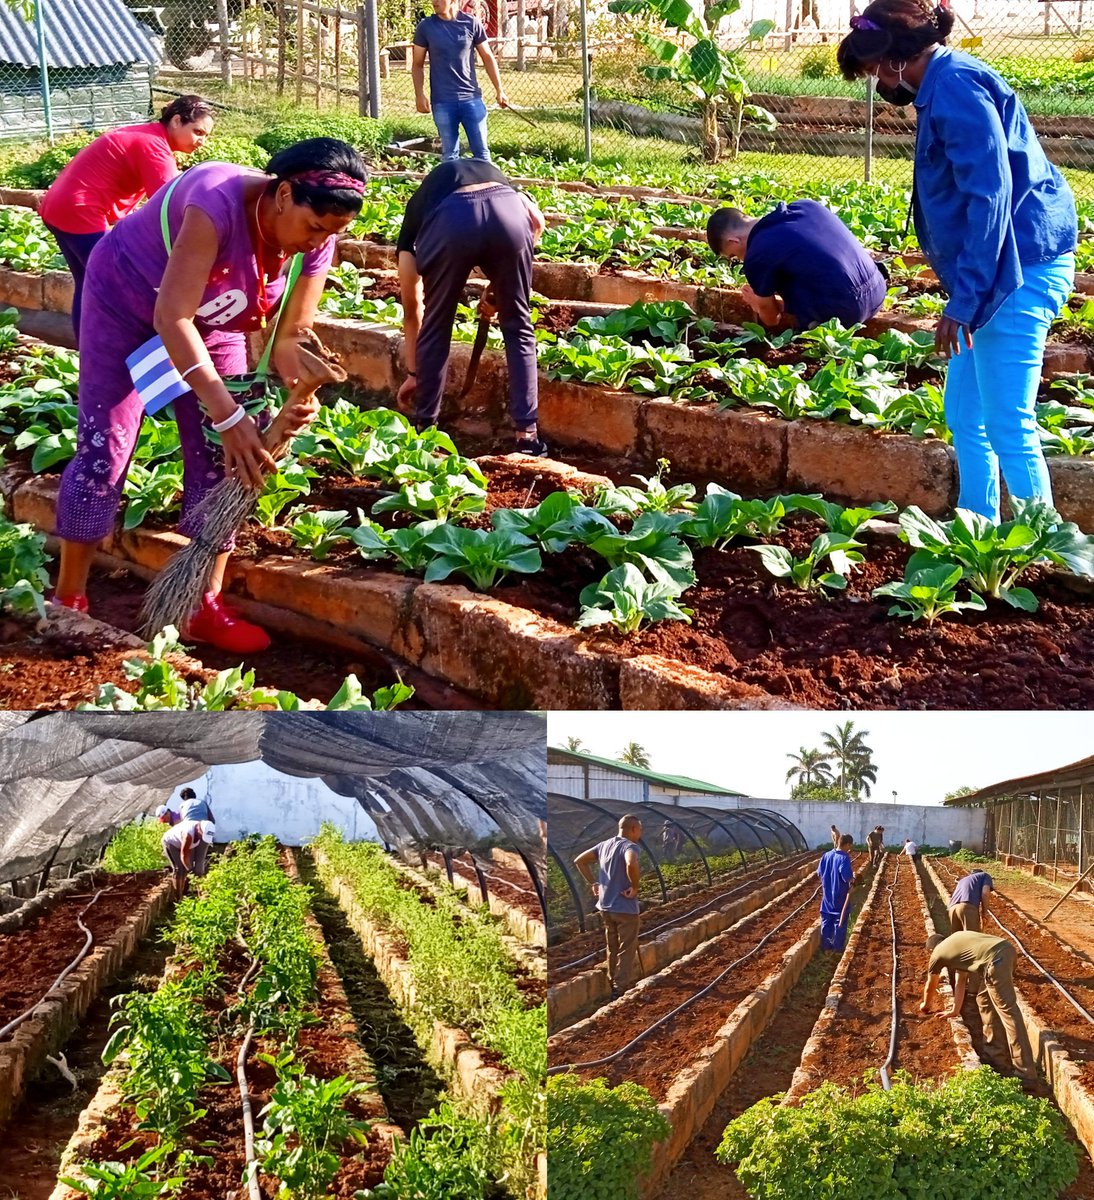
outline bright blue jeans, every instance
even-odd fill
[[[959,507],[975,511],[994,521],[999,520],[1001,470],[1011,496],[1022,499],[1037,498],[1052,503],[1051,482],[1040,444],[1035,409],[1048,329],[1072,290],[1074,279],[1074,254],[1067,253],[1049,262],[1023,267],[1024,281],[984,326],[973,333],[973,351],[964,349],[949,362],[945,387],[945,416],[953,437],[959,472]]]
[[[491,161],[487,143],[487,109],[481,97],[472,100],[450,101],[431,101],[431,108],[441,141],[442,161],[455,161],[459,156],[459,129],[462,124],[473,158]]]

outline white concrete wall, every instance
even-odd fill
[[[208,796],[216,819],[218,843],[237,839],[248,833],[273,834],[285,845],[300,845],[316,834],[324,821],[330,821],[340,828],[349,840],[381,840],[371,819],[354,798],[339,796],[318,779],[284,775],[258,761],[211,767],[205,775],[177,788],[168,804],[177,810],[182,787],[191,786],[199,798]]]

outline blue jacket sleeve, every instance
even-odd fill
[[[992,289],[1011,216],[1012,179],[1007,156],[1007,143],[1001,117],[992,96],[981,84],[963,74],[940,81],[932,108],[932,128],[953,171],[955,185],[964,200],[966,213],[964,247],[956,263],[954,286],[944,314],[960,324],[969,325]]]
[[[845,856],[841,864],[841,869],[840,876],[843,881],[850,884],[854,878],[854,871],[850,856]]]

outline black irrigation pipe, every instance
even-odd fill
[[[651,937],[656,933],[677,924],[735,894],[748,890],[779,873],[779,867],[765,874],[739,884],[735,887],[678,916],[642,931],[639,935],[639,940]],[[599,949],[582,957],[554,968],[560,972],[600,959],[604,952]]]
[[[548,1068],[548,1075],[606,1065],[625,1055],[640,1042],[710,991],[735,968],[757,953],[765,943],[795,918],[815,900],[820,891],[818,886],[807,900],[761,938],[751,950],[728,966],[708,984],[668,1013],[660,1018],[617,1051],[599,1059],[576,1063],[560,1064]]]
[[[1033,956],[1014,932],[1002,923],[993,911],[989,910],[988,914],[991,918],[1013,941],[1021,952],[1049,981],[1089,1024],[1094,1024],[1094,1016],[1058,981],[1054,975]],[[1021,911],[1012,902],[1003,897],[1006,902],[1017,912]]]
[[[41,1003],[53,993],[70,973],[80,964],[90,951],[94,941],[91,931],[83,922],[83,917],[107,888],[104,887],[98,891],[76,918],[77,925],[86,935],[84,945],[76,956],[38,1001],[22,1014],[0,1029],[0,1040],[7,1036],[32,1015]]]
[[[897,934],[895,917],[894,896],[899,875],[900,861],[898,856],[888,897],[892,944],[891,1021],[891,1032],[888,1055],[884,1063],[878,1068],[883,1088],[886,1092],[892,1088],[888,1072],[895,1058],[897,1033],[897,971],[898,967]]]

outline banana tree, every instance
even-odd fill
[[[750,42],[764,38],[775,26],[772,20],[753,21],[745,39],[733,48],[723,48],[718,39],[718,26],[723,19],[737,12],[742,0],[727,0],[707,6],[700,0],[611,0],[609,12],[654,17],[676,33],[678,40],[671,40],[643,30],[637,32],[636,37],[652,54],[658,64],[642,68],[650,79],[676,82],[698,99],[701,110],[703,153],[707,162],[717,162],[721,156],[722,142],[719,117],[723,106],[728,106],[732,115],[732,156],[736,158],[745,119],[772,130],[776,123],[774,116],[762,107],[746,103],[751,93],[741,69],[741,52]],[[679,44],[682,36],[693,43],[686,49]]]

